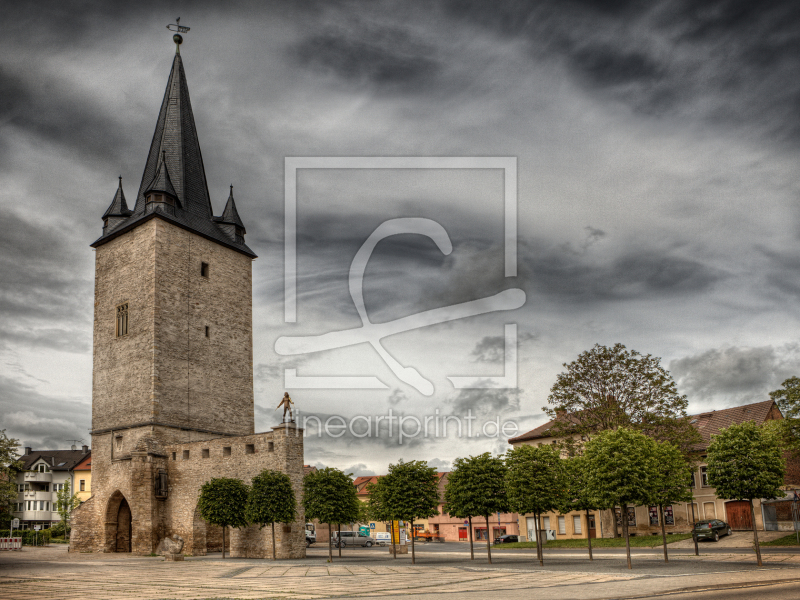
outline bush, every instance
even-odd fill
[[[65,537],[65,527],[64,522],[60,521],[52,526],[50,530],[52,537]],[[68,535],[71,529],[69,526],[66,526],[66,534]]]
[[[14,537],[22,537],[22,544],[31,546],[36,545],[45,545],[49,544],[52,536],[50,528],[39,531],[31,530],[20,530],[14,529]],[[6,530],[0,530],[0,537],[10,537],[10,532],[7,528]]]

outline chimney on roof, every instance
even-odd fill
[[[89,449],[87,445],[83,445],[82,448],[82,452],[83,454],[87,454],[89,451]]]
[[[25,447],[24,449],[24,453],[25,455],[29,455],[32,454],[32,448],[30,447]]]

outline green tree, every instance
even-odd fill
[[[564,471],[564,492],[560,501],[559,511],[563,514],[573,511],[584,511],[587,519],[587,527],[590,520],[590,511],[605,508],[600,506],[598,500],[589,494],[587,485],[588,473],[588,462],[582,454],[563,461]],[[587,530],[587,538],[589,558],[593,561],[593,555],[591,537]]]
[[[359,502],[353,482],[348,475],[335,468],[328,467],[310,473],[305,476],[303,486],[304,493],[303,500],[305,515],[307,520],[317,519],[321,523],[327,523],[331,532],[333,523],[339,525],[339,535],[341,531],[341,524],[353,522],[358,519],[359,511]],[[331,535],[328,542],[329,548],[329,561],[332,561]],[[339,548],[339,554],[341,557],[341,544],[337,544]]]
[[[68,538],[70,529],[68,522],[71,514],[80,504],[80,500],[77,494],[71,494],[70,485],[69,480],[66,480],[62,489],[57,492],[57,509],[63,525],[65,538]]]
[[[258,524],[262,528],[266,525],[271,525],[272,536],[273,561],[276,559],[275,523],[292,523],[296,517],[296,501],[290,478],[285,473],[269,470],[264,470],[252,480],[245,509],[245,518],[249,523]]]
[[[610,348],[599,344],[581,354],[571,364],[564,364],[566,372],[559,374],[547,402],[554,406],[543,409],[554,420],[549,435],[562,438],[565,445],[579,444],[602,431],[624,427],[640,431],[660,441],[669,441],[688,455],[702,439],[687,419],[686,410],[688,403],[686,396],[678,393],[676,384],[669,372],[661,367],[659,358],[642,354],[619,343]]]
[[[366,487],[369,492],[368,511],[371,519],[386,523],[388,529],[391,533],[392,549],[393,557],[396,559],[396,540],[394,535],[393,522],[398,517],[392,509],[392,504],[388,501],[389,493],[389,489],[386,484],[385,477],[379,477],[375,483],[371,483]]]
[[[800,460],[800,377],[792,377],[782,382],[782,388],[769,393],[771,398],[777,403],[783,415],[784,419],[766,423],[774,432],[785,449],[791,453],[794,459]]]
[[[508,451],[505,458],[507,470],[505,481],[508,505],[511,510],[521,515],[533,513],[536,523],[535,529],[538,561],[543,565],[543,546],[539,526],[541,513],[556,510],[565,504],[566,482],[565,476],[566,472],[564,461],[560,457],[560,452],[557,447],[550,445],[537,446],[523,445]]]
[[[671,444],[664,442],[656,443],[653,449],[655,463],[657,467],[656,478],[648,504],[657,506],[659,510],[659,517],[662,533],[663,549],[665,562],[668,562],[668,557],[664,516],[664,507],[678,502],[692,502],[691,481],[692,465],[688,463],[680,450]]]
[[[623,534],[626,542],[628,568],[632,568],[630,553],[630,543],[628,527],[628,507],[647,503],[659,483],[658,471],[659,466],[656,462],[656,443],[651,437],[625,427],[614,430],[609,430],[601,432],[586,444],[584,454],[588,465],[586,482],[588,493],[598,501],[601,506],[608,507],[620,506],[621,510]]]
[[[0,527],[8,527],[12,516],[12,506],[17,499],[16,475],[22,468],[22,464],[17,454],[16,450],[19,445],[19,440],[6,436],[6,430],[0,430]]]
[[[225,540],[227,527],[241,528],[248,525],[245,515],[245,508],[249,494],[248,486],[238,479],[228,478],[213,478],[202,486],[198,503],[198,507],[201,516],[206,522],[222,527],[223,540],[222,545],[222,558],[225,559]]]
[[[488,563],[492,563],[491,550],[491,529],[488,518],[493,514],[510,510],[505,483],[507,469],[502,456],[494,457],[489,452],[476,456],[455,459],[453,469],[449,475],[445,493],[445,510],[452,516],[469,519],[471,551],[472,559],[472,517],[484,517],[487,525],[487,549]]]
[[[734,424],[713,436],[707,451],[707,472],[709,485],[715,488],[718,497],[736,500],[748,500],[750,507],[758,566],[762,566],[761,556],[752,501],[755,498],[773,499],[783,495],[780,489],[784,479],[785,465],[779,444],[773,436],[767,435],[752,421],[739,424]]]
[[[415,564],[414,527],[414,520],[431,517],[438,514],[439,497],[437,472],[435,468],[429,467],[425,461],[415,461],[405,462],[401,459],[397,464],[390,464],[388,474],[378,480],[385,488],[383,492],[383,501],[389,508],[389,512],[394,515],[394,518],[410,522],[411,528],[409,533],[411,540],[412,564]]]

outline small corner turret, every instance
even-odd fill
[[[119,181],[118,188],[109,207],[102,216],[103,222],[103,233],[104,235],[113,229],[116,225],[125,220],[133,213],[128,209],[121,182],[121,176],[119,176]]]
[[[214,217],[214,220],[222,231],[235,242],[240,244],[244,244],[244,236],[246,232],[244,225],[239,216],[235,204],[233,193],[233,185],[230,185],[230,193],[221,217]]]

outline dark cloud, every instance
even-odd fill
[[[431,83],[438,70],[438,63],[430,56],[433,51],[432,46],[413,39],[405,30],[389,28],[359,27],[355,29],[330,31],[311,36],[292,48],[291,54],[301,65],[335,75],[345,80],[350,84],[366,83],[385,91],[414,91],[423,90],[425,85]]]
[[[369,469],[367,465],[363,463],[357,463],[343,469],[342,470],[344,473],[353,475],[351,477],[368,476],[373,476],[377,474],[373,470]]]
[[[91,281],[84,279],[91,255],[88,251],[83,257],[70,242],[67,233],[58,227],[29,220],[6,208],[0,206],[0,281],[4,282],[0,290],[0,345],[20,345],[48,348],[71,352],[85,352],[91,347]]]
[[[62,449],[69,448],[71,439],[84,439],[88,445],[91,416],[91,407],[88,401],[80,402],[45,396],[38,392],[35,386],[0,374],[0,413],[3,417],[0,427],[4,429],[9,437],[19,439],[21,447],[27,446],[37,449]]]
[[[462,418],[471,413],[480,418],[479,425],[487,418],[491,420],[498,416],[519,410],[522,391],[518,388],[512,389],[461,389],[450,402],[452,406],[452,413]]]
[[[796,346],[776,348],[769,346],[749,348],[735,347],[709,350],[703,353],[674,360],[670,364],[670,370],[677,382],[681,392],[689,396],[690,401],[701,399],[721,398],[726,405],[733,405],[768,400],[768,392],[778,388],[785,379],[800,372],[800,357]]]

